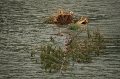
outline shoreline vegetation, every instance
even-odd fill
[[[58,24],[65,25],[71,23],[73,24],[68,25],[66,26],[70,29],[67,30],[74,30],[76,31],[72,34],[68,35],[68,34],[65,36],[66,38],[63,43],[64,44],[64,48],[59,46],[58,41],[54,40],[54,39],[51,34],[50,39],[51,44],[49,44],[45,46],[41,46],[33,48],[31,52],[31,57],[37,60],[36,61],[36,62],[40,62],[41,66],[41,68],[46,69],[44,70],[51,73],[52,72],[62,71],[66,71],[71,61],[72,62],[84,63],[88,63],[92,62],[92,57],[95,56],[99,56],[100,53],[103,53],[105,48],[106,48],[105,43],[104,37],[103,36],[98,28],[92,31],[90,30],[89,29],[87,25],[88,23],[88,19],[86,18],[83,19],[83,17],[79,20],[75,22],[76,21],[72,19],[73,13],[74,12],[65,13],[63,10],[59,9],[57,15],[49,19],[48,21],[48,19],[43,23]],[[78,39],[79,35],[84,31],[86,34],[85,39],[79,38]],[[80,25],[78,25],[79,23],[84,25],[87,27],[83,28],[77,27]],[[37,59],[37,55],[39,56],[39,60]],[[61,32],[59,34],[61,37]],[[84,24],[83,22],[84,20]]]

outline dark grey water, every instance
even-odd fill
[[[119,34],[120,28],[120,1],[118,0],[65,0],[14,0],[0,0],[0,79],[120,79],[120,32]],[[49,42],[49,33],[55,33],[59,30],[58,29],[55,25],[43,24],[43,22],[50,14],[54,14],[54,11],[59,8],[64,8],[69,11],[71,11],[70,10],[74,12],[75,18],[79,18],[82,16],[86,16],[88,17],[90,21],[88,25],[90,28],[94,28],[98,27],[105,38],[110,40],[111,42],[107,44],[107,48],[105,54],[99,56],[94,58],[92,63],[87,64],[79,63],[81,64],[76,63],[72,70],[68,70],[64,75],[58,72],[53,74],[46,73],[40,68],[40,64],[36,64],[35,62],[30,59],[30,52],[33,47],[38,46],[47,42]],[[64,39],[64,37],[56,37],[58,41],[63,41],[60,39]],[[66,28],[62,28],[63,30]]]

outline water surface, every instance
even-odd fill
[[[120,4],[119,6],[120,2],[119,0],[103,0],[105,1],[99,0],[46,0],[15,0],[0,0],[0,79],[119,79],[120,77],[120,32],[119,34],[120,28],[120,8],[119,10]],[[89,22],[88,27],[93,28],[99,27],[100,30],[106,39],[109,39],[110,41],[111,42],[107,43],[106,42],[107,46],[106,52],[98,57],[94,57],[93,62],[88,64],[80,63],[75,63],[74,67],[71,66],[71,70],[64,72],[64,74],[59,73],[45,73],[43,69],[41,69],[40,64],[38,64],[31,60],[30,53],[31,49],[37,46],[43,45],[44,44],[49,43],[50,32],[52,34],[53,34],[57,32],[59,28],[55,25],[49,24],[44,24],[43,21],[48,17],[54,14],[54,11],[59,8],[63,8],[68,11],[73,11],[75,16],[78,20],[81,16],[85,16],[89,18]],[[57,39],[56,40],[61,42],[64,41],[64,37],[53,36]],[[65,27],[60,29],[65,30]]]

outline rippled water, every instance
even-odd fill
[[[119,34],[120,28],[120,8],[119,10],[120,4],[119,6],[120,2],[119,0],[112,0],[114,1],[108,0],[56,0],[6,0],[0,0],[0,79],[119,79],[120,77],[120,32]],[[98,57],[94,58],[92,63],[87,64],[79,63],[81,64],[75,63],[75,67],[71,67],[71,70],[69,70],[63,74],[59,73],[45,73],[43,69],[40,68],[41,65],[36,63],[30,59],[30,52],[33,47],[42,45],[49,41],[50,33],[52,34],[57,32],[59,28],[55,25],[47,24],[43,24],[43,21],[52,14],[54,14],[54,11],[59,8],[63,8],[68,11],[70,11],[70,10],[74,12],[75,18],[79,18],[78,19],[82,16],[86,16],[88,17],[90,21],[88,25],[90,28],[94,28],[98,27],[105,38],[110,40],[110,43],[107,43],[107,48],[105,54],[103,54]],[[63,37],[56,37],[58,36],[54,37],[59,41],[63,42],[60,40],[65,38]],[[63,31],[66,28],[62,28]]]

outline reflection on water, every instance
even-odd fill
[[[21,0],[0,0],[0,68],[0,78],[3,79],[56,79],[84,79],[82,78],[89,79],[119,79],[120,77],[119,73],[120,71],[120,49],[119,51],[120,43],[120,36],[119,32],[120,26],[119,28],[120,22],[120,8],[119,10],[120,4],[119,6],[120,2],[119,0],[112,0],[114,1],[106,0],[105,1],[99,0],[68,0],[70,1],[64,0],[47,0],[49,1],[41,0],[25,0],[27,1]],[[90,22],[88,26],[91,28],[95,28],[98,26],[105,38],[110,40],[110,43],[105,43],[107,44],[107,48],[105,54],[99,56],[94,58],[92,63],[87,64],[79,63],[81,64],[75,63],[75,67],[70,67],[70,70],[66,71],[64,75],[59,73],[60,72],[52,74],[46,73],[40,68],[40,64],[37,64],[30,60],[30,52],[33,47],[38,46],[47,42],[49,42],[49,37],[50,37],[49,33],[55,33],[59,30],[58,29],[55,25],[43,24],[43,21],[58,8],[63,8],[69,11],[71,11],[70,10],[75,12],[75,18],[79,18],[82,16],[87,16],[90,20]],[[63,37],[56,37],[55,37],[57,40],[62,42]],[[60,29],[65,30],[65,27]]]

